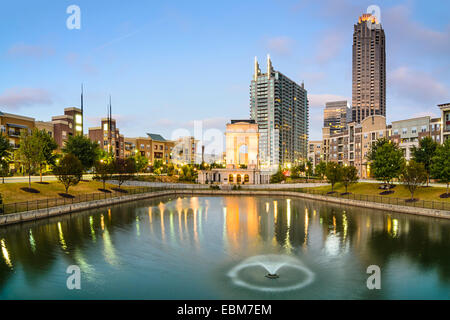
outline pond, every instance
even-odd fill
[[[239,196],[209,197],[194,197],[188,196],[146,200],[0,228],[0,299],[450,299],[450,221],[439,219],[342,206],[295,198]],[[367,281],[372,274],[366,271],[370,265],[379,267],[381,289],[368,290]],[[81,289],[68,290],[67,282],[73,273],[67,273],[69,265],[79,267]]]

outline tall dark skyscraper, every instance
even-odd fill
[[[254,73],[250,88],[250,110],[251,118],[257,122],[260,135],[259,146],[260,163],[262,167],[271,168],[276,168],[280,165],[291,164],[293,165],[307,158],[308,130],[308,115],[309,117],[307,94],[303,84],[299,85],[281,73],[273,69],[269,55],[267,58],[267,73],[262,73],[255,57]]]
[[[354,26],[353,42],[352,73],[352,119],[359,123],[366,117],[372,115],[381,115],[386,116],[386,65],[385,42],[385,33],[376,17],[369,14],[363,14]]]

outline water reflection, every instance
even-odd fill
[[[143,201],[21,225],[0,228],[1,257],[0,262],[0,298],[4,287],[28,289],[32,298],[34,288],[44,287],[44,282],[61,276],[57,268],[71,264],[78,264],[90,283],[99,283],[112,272],[120,279],[127,272],[153,272],[156,278],[168,272],[183,272],[187,268],[206,271],[227,260],[274,252],[287,255],[309,257],[311,262],[328,268],[339,262],[351,270],[373,264],[388,266],[396,258],[407,259],[407,264],[417,267],[421,272],[436,273],[440,287],[450,288],[450,221],[358,209],[288,198],[229,197],[180,197],[173,199]]]

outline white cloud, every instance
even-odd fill
[[[9,108],[15,109],[19,109],[19,108],[37,104],[52,104],[53,102],[51,96],[49,92],[43,89],[37,88],[11,88],[4,91],[0,96],[0,105],[1,107],[5,106]]]
[[[325,107],[325,103],[331,101],[341,101],[346,100],[350,103],[351,103],[350,99],[346,97],[338,95],[330,94],[308,94],[309,106],[313,108],[324,107]]]
[[[388,81],[389,87],[395,95],[399,96],[407,100],[417,101],[430,104],[436,104],[448,99],[450,92],[448,87],[434,78],[429,74],[425,72],[414,70],[406,66],[402,66],[388,73]]]
[[[295,42],[293,39],[286,36],[282,36],[278,37],[270,38],[266,41],[266,45],[269,51],[277,54],[283,56],[290,55],[292,52],[293,48],[292,48]]]

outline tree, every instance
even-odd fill
[[[39,137],[36,133],[37,129],[31,132],[28,130],[22,130],[20,137],[20,144],[19,148],[16,153],[18,158],[28,173],[29,179],[29,187],[31,190],[31,174],[33,169],[37,168],[44,159],[44,155],[43,150],[40,144],[41,142]]]
[[[33,135],[35,135],[42,149],[42,154],[40,158],[39,167],[40,178],[40,182],[42,182],[42,170],[45,165],[50,165],[55,166],[56,156],[54,152],[58,147],[58,146],[54,139],[44,130],[39,130],[35,129],[37,130],[33,130]]]
[[[270,183],[279,183],[285,180],[286,178],[282,171],[282,169],[280,165],[277,171],[277,172],[270,177]]]
[[[306,182],[308,182],[309,177],[313,175],[313,168],[312,164],[309,160],[305,162],[305,168]]]
[[[442,182],[447,184],[447,188],[446,192],[445,197],[450,197],[449,191],[450,175],[450,139],[447,139],[443,144],[438,146],[436,150],[435,155],[432,159],[431,171],[431,175],[435,178],[439,179]]]
[[[97,179],[102,181],[104,191],[106,188],[106,181],[110,179],[112,175],[113,171],[113,164],[102,160],[96,162],[94,167],[96,175],[97,175]]]
[[[348,186],[357,182],[359,178],[358,175],[358,171],[356,167],[354,166],[344,166],[342,169],[342,177],[341,181],[345,188],[345,193],[348,193],[347,188],[348,190]]]
[[[69,138],[66,142],[62,150],[65,154],[72,154],[76,156],[81,162],[83,166],[84,171],[91,169],[100,156],[100,149],[97,143],[92,141],[88,138],[84,136],[80,135],[75,135],[73,136],[69,136]]]
[[[71,154],[66,154],[53,169],[54,174],[55,174],[60,182],[64,185],[65,189],[65,193],[67,194],[70,186],[74,186],[78,184],[82,178],[83,170],[83,166],[81,162],[75,155]]]
[[[136,171],[139,172],[145,172],[146,168],[148,167],[149,161],[148,159],[139,152],[135,155],[134,159],[136,164]]]
[[[303,162],[299,164],[292,167],[291,172],[291,178],[297,178],[301,176],[301,173],[305,172],[305,163]]]
[[[370,165],[371,171],[376,179],[384,182],[386,188],[390,188],[390,183],[393,179],[398,177],[400,174],[404,164],[404,159],[402,150],[398,146],[385,138],[376,140],[378,141],[372,146],[367,157],[369,161]]]
[[[427,180],[427,172],[425,168],[423,163],[419,163],[413,160],[410,160],[409,163],[404,166],[401,174],[400,178],[404,185],[407,187],[411,194],[411,201],[414,200],[414,193],[418,187],[424,184]]]
[[[155,160],[152,167],[152,172],[156,174],[161,174],[161,172],[163,168],[163,161],[161,160]]]
[[[415,161],[423,164],[425,169],[427,173],[427,187],[429,184],[431,169],[432,159],[434,156],[438,145],[432,138],[427,136],[423,138],[419,141],[419,147],[414,146],[411,148],[412,158]]]
[[[196,179],[198,175],[198,174],[195,167],[192,165],[185,165],[181,167],[179,176],[179,180],[182,181],[194,182]]]
[[[341,181],[342,175],[342,168],[338,163],[334,162],[328,162],[326,168],[325,174],[326,174],[327,181],[331,184],[332,188],[331,192],[334,192],[334,186],[337,182]]]
[[[0,172],[2,179],[3,184],[4,182],[4,178],[9,172],[9,165],[12,149],[11,145],[8,139],[4,135],[0,134]]]
[[[115,178],[117,179],[119,188],[120,189],[122,184],[126,181],[132,178],[133,176],[136,172],[136,164],[133,158],[129,158],[125,159],[118,158],[113,161],[113,170],[116,175]]]
[[[321,178],[322,181],[325,175],[327,166],[326,162],[322,161],[321,161],[316,165],[315,170],[315,174]]]

